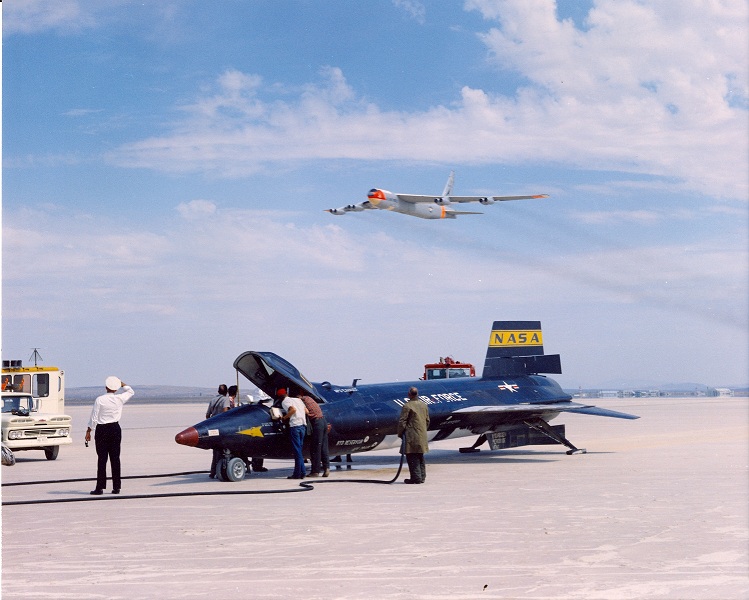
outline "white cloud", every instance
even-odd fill
[[[666,219],[691,219],[695,217],[689,212],[681,211],[668,213],[660,210],[643,210],[619,210],[582,212],[574,213],[573,216],[582,223],[594,225],[622,223],[628,222],[648,226],[656,225]]]
[[[264,83],[258,76],[229,69],[218,77],[214,86],[183,108],[188,117],[170,134],[125,144],[109,157],[120,165],[175,171],[209,171],[225,176],[244,176],[270,163],[321,159],[402,160],[444,161],[451,164],[545,162],[582,168],[623,171],[670,178],[679,186],[714,196],[744,199],[749,195],[747,116],[747,24],[745,3],[662,2],[653,7],[638,3],[599,1],[589,15],[586,30],[576,29],[572,21],[557,21],[552,0],[496,2],[470,2],[468,6],[501,23],[481,36],[493,58],[500,66],[514,70],[531,82],[511,97],[465,86],[454,104],[417,112],[386,111],[358,96],[337,67],[323,69],[323,80],[293,95],[282,86]]]
[[[13,0],[3,3],[3,35],[29,35],[50,32],[60,35],[79,35],[101,27],[113,24],[119,27],[137,22],[141,32],[157,38],[163,42],[174,35],[174,27],[165,27],[164,24],[173,23],[175,16],[185,3],[173,0],[163,0],[153,3],[144,2],[137,0]]]
[[[214,202],[199,199],[181,203],[177,206],[177,210],[183,218],[188,220],[205,218],[215,214],[217,208]]]
[[[66,116],[77,118],[78,117],[85,117],[102,113],[104,109],[95,109],[77,108],[68,110],[63,113]]]
[[[340,382],[354,376],[379,381],[384,369],[398,377],[414,376],[425,357],[414,350],[429,347],[480,361],[489,319],[535,316],[563,328],[565,321],[588,322],[592,310],[604,314],[598,319],[619,320],[631,309],[663,314],[673,323],[704,322],[733,341],[745,339],[748,256],[745,244],[733,249],[721,240],[582,251],[564,250],[553,256],[507,251],[500,239],[484,237],[484,245],[476,245],[471,234],[447,233],[435,236],[431,227],[410,228],[407,236],[374,230],[357,234],[336,224],[315,225],[289,214],[220,208],[208,199],[181,204],[186,216],[199,218],[151,220],[147,229],[127,223],[110,223],[98,216],[75,214],[54,209],[6,210],[4,222],[4,328],[8,341],[22,336],[43,348],[53,338],[68,358],[65,365],[81,384],[110,367],[115,352],[142,381],[200,383],[201,371],[194,368],[196,348],[221,372],[242,349],[270,349],[298,363],[305,372]],[[626,343],[636,345],[644,333],[635,331]],[[657,327],[655,318],[640,322],[638,327]],[[163,373],[164,356],[168,356],[169,373]],[[669,339],[680,340],[679,332],[669,332]]]
[[[28,34],[52,29],[65,33],[73,33],[94,26],[96,22],[94,18],[81,4],[80,0],[56,0],[52,2],[45,0],[20,0],[3,3],[3,34]]]
[[[347,306],[384,307],[413,303],[415,297],[428,298],[427,307],[459,307],[501,301],[519,306],[538,295],[539,277],[561,305],[575,302],[582,289],[589,301],[662,303],[698,313],[706,289],[729,304],[746,297],[749,266],[745,245],[734,249],[724,248],[720,239],[677,246],[608,249],[535,258],[518,252],[503,258],[501,253],[458,240],[446,251],[441,241],[429,242],[417,235],[404,239],[380,232],[358,236],[336,225],[299,225],[283,215],[247,210],[222,210],[205,199],[179,205],[188,217],[180,222],[151,223],[152,232],[104,224],[92,228],[92,218],[39,211],[6,214],[3,239],[5,256],[25,257],[23,261],[6,261],[4,271],[7,317],[13,318],[13,308],[25,305],[23,297],[35,297],[38,309],[54,320],[86,315],[139,311],[144,313],[185,315],[208,306],[219,315],[232,310],[245,299],[268,313],[284,305],[310,302],[309,310],[344,310]],[[745,324],[744,308],[727,308],[719,318]],[[27,263],[36,265],[32,279],[25,270]],[[279,289],[294,290],[291,296],[278,294]],[[16,224],[34,222],[33,229]],[[429,265],[438,266],[430,278]],[[52,287],[58,294],[44,292]]]
[[[423,3],[418,0],[393,0],[393,5],[403,10],[413,19],[420,24],[424,24],[426,20],[426,9]]]
[[[262,78],[255,75],[248,75],[234,69],[230,69],[221,74],[217,80],[218,93],[199,99],[195,104],[183,107],[184,111],[192,115],[193,123],[204,123],[213,126],[221,125],[222,120],[226,120],[229,125],[238,119],[254,119],[263,117],[265,111],[261,103],[256,100],[255,95],[262,83]]]
[[[28,154],[19,156],[3,158],[3,167],[8,168],[33,168],[38,166],[49,167],[67,166],[80,164],[84,160],[82,156],[72,153],[65,154]]]

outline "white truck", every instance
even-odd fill
[[[56,367],[37,366],[31,367],[23,367],[21,361],[4,361],[2,369],[2,390],[0,394],[2,401],[2,444],[14,452],[25,450],[43,450],[48,460],[56,460],[60,446],[72,443],[71,431],[72,418],[64,413],[64,372]]]

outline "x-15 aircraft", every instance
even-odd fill
[[[358,204],[352,204],[339,208],[329,209],[325,211],[335,215],[343,215],[349,212],[357,212],[369,209],[382,209],[426,219],[455,219],[458,215],[471,214],[484,214],[480,212],[462,211],[456,210],[452,204],[477,202],[483,205],[490,205],[500,201],[546,198],[547,194],[511,196],[452,196],[452,191],[454,180],[454,172],[451,172],[446,185],[441,196],[393,193],[389,191],[375,188],[369,191],[367,200]]]
[[[539,321],[498,321],[493,324],[482,376],[473,377],[364,385],[338,386],[328,382],[310,383],[293,365],[272,352],[245,351],[234,362],[234,367],[268,396],[275,397],[278,388],[290,389],[294,395],[309,395],[318,402],[330,426],[329,447],[331,456],[397,447],[401,444],[396,434],[401,407],[407,400],[407,390],[413,385],[418,387],[421,400],[428,405],[430,414],[429,438],[431,442],[472,435],[478,436],[474,444],[461,452],[478,451],[478,447],[487,441],[492,450],[534,444],[562,444],[569,448],[567,454],[584,453],[565,438],[565,425],[550,426],[549,422],[563,412],[630,419],[637,416],[574,402],[558,383],[539,373],[561,373],[560,355],[544,355],[541,326]],[[272,418],[270,406],[261,403],[240,406],[201,422],[177,434],[175,439],[178,444],[206,449],[220,449],[225,454],[217,472],[222,479],[238,481],[246,475],[246,457],[292,458],[290,439],[278,421]]]

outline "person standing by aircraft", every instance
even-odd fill
[[[319,405],[314,399],[307,395],[301,395],[301,399],[304,403],[307,409],[312,428],[310,447],[311,472],[309,476],[318,477],[328,477],[330,473],[329,468],[330,465],[328,443],[328,423]]]
[[[286,389],[282,388],[277,391],[277,396],[285,413],[281,420],[288,422],[292,449],[294,457],[294,470],[292,475],[287,478],[291,479],[303,479],[306,474],[303,453],[303,444],[306,431],[306,419],[307,409],[303,401],[299,398],[287,396]]]
[[[397,429],[397,436],[405,439],[405,452],[410,474],[409,478],[405,479],[405,484],[420,484],[425,482],[426,470],[424,455],[428,450],[428,443],[427,432],[429,425],[429,411],[427,405],[418,398],[418,391],[416,387],[410,387],[408,394],[408,401],[402,407]]]
[[[227,392],[229,401],[229,408],[234,408],[239,405],[236,398],[238,393],[238,386],[233,385],[228,388]]]
[[[120,460],[121,438],[121,429],[119,423],[122,413],[123,405],[135,395],[132,388],[113,375],[105,379],[106,394],[98,396],[94,402],[85,437],[86,445],[91,439],[91,432],[95,429],[95,445],[98,459],[97,466],[97,479],[96,488],[89,493],[93,495],[102,495],[106,485],[106,467],[108,459],[111,467],[113,494],[119,494],[121,489],[121,465]]]
[[[266,472],[269,470],[264,467],[264,459],[261,457],[253,457],[250,462],[245,455],[244,460],[249,472]],[[237,397],[239,390],[238,386],[233,385],[228,387],[227,391],[229,402],[229,408],[233,409],[241,405]]]
[[[205,418],[208,419],[229,410],[230,405],[230,401],[227,395],[228,391],[226,384],[220,384],[218,388],[218,395],[209,403]],[[218,463],[221,458],[223,451],[218,448],[214,448],[209,475],[212,479],[216,477],[216,471]]]

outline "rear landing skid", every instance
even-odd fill
[[[556,428],[551,426],[541,418],[523,421],[526,426],[539,432],[554,442],[570,448],[566,453],[569,455],[576,454],[584,454],[588,451],[576,447],[559,432],[564,432],[563,425]],[[475,453],[480,452],[479,446],[489,441],[492,449],[498,449],[511,446],[497,446],[495,440],[489,440],[486,433],[480,435],[471,447],[458,448],[460,453]],[[489,435],[495,436],[506,435],[502,433],[496,434],[489,433]],[[537,444],[542,442],[537,440],[534,442],[529,442]],[[522,445],[529,443],[525,442]]]
[[[487,441],[487,438],[485,434],[481,434],[474,443],[471,447],[459,448],[459,453],[476,453],[481,451],[478,447]]]
[[[528,426],[539,431],[557,442],[571,449],[565,453],[569,455],[578,454],[583,454],[587,453],[587,449],[580,449],[576,447],[568,440],[563,436],[558,433],[545,421],[539,418],[540,419],[526,420],[523,422]]]

